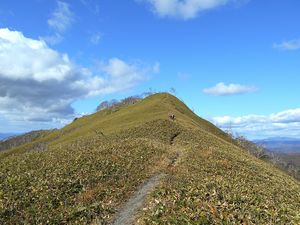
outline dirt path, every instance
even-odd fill
[[[155,176],[154,176],[147,181],[147,182],[140,186],[138,190],[129,200],[123,207],[118,214],[117,213],[116,220],[111,224],[114,225],[129,225],[133,223],[134,222],[137,211],[142,207],[146,198],[148,194],[154,190],[156,186],[158,186],[160,182],[166,175],[164,174],[159,174]]]
[[[129,225],[133,224],[136,218],[137,213],[143,206],[145,202],[147,195],[151,193],[160,183],[161,180],[167,176],[165,173],[159,173],[149,179],[139,187],[137,191],[127,202],[120,210],[117,214],[114,221],[111,225]],[[177,162],[180,157],[180,150],[179,152],[175,145],[175,141],[176,137],[180,134],[176,134],[170,139],[170,144],[174,150],[173,154],[169,159],[168,168],[173,167],[175,166]]]

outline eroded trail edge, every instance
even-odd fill
[[[139,209],[141,209],[144,204],[146,198],[148,194],[152,192],[158,185],[159,185],[160,181],[167,175],[162,173],[154,176],[145,182],[138,190],[129,200],[123,207],[117,215],[115,221],[111,224],[116,225],[129,225],[133,223],[135,221],[136,215]]]

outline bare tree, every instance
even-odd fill
[[[127,105],[131,105],[136,103],[142,100],[143,99],[139,96],[131,96],[129,97],[128,97],[122,100],[121,103],[122,104]]]
[[[119,104],[119,101],[115,99],[113,99],[109,101],[104,101],[99,104],[96,109],[97,111],[101,111],[106,109],[114,107]]]
[[[99,111],[106,109],[109,107],[109,102],[108,101],[104,101],[102,102],[97,106],[96,110]]]
[[[237,136],[235,139],[235,140],[239,146],[248,151],[248,153],[252,154],[253,155],[257,158],[261,159],[266,157],[267,155],[266,151],[265,150],[262,146],[255,144],[255,143],[248,140],[243,136]]]
[[[285,161],[281,156],[281,155],[275,152],[271,152],[265,149],[263,145],[259,145],[246,139],[243,135],[237,135],[239,134],[233,135],[231,131],[228,135],[232,136],[233,140],[234,143],[240,147],[245,150],[250,154],[254,156],[259,159],[263,159],[263,160],[267,161],[278,168],[279,169],[285,172],[291,176],[299,180],[300,180],[300,168],[292,163],[288,161]]]

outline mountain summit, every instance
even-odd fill
[[[300,224],[300,183],[268,163],[249,155],[247,151],[238,147],[228,135],[209,122],[198,117],[182,102],[172,95],[163,93],[152,95],[134,104],[117,106],[104,109],[94,114],[77,119],[72,123],[61,129],[46,132],[31,141],[0,153],[0,224],[131,224],[295,224]]]

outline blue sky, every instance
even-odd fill
[[[172,87],[176,89],[177,95],[200,116],[208,119],[222,128],[231,127],[234,131],[252,138],[261,138],[273,136],[300,137],[300,93],[299,89],[300,77],[300,30],[298,25],[300,21],[300,2],[296,0],[184,0],[78,0],[74,1],[38,0],[19,1],[15,0],[2,0],[0,7],[0,132],[22,132],[34,129],[44,129],[62,126],[78,114],[91,113],[101,101],[114,98],[120,98],[150,90],[167,91]]]

